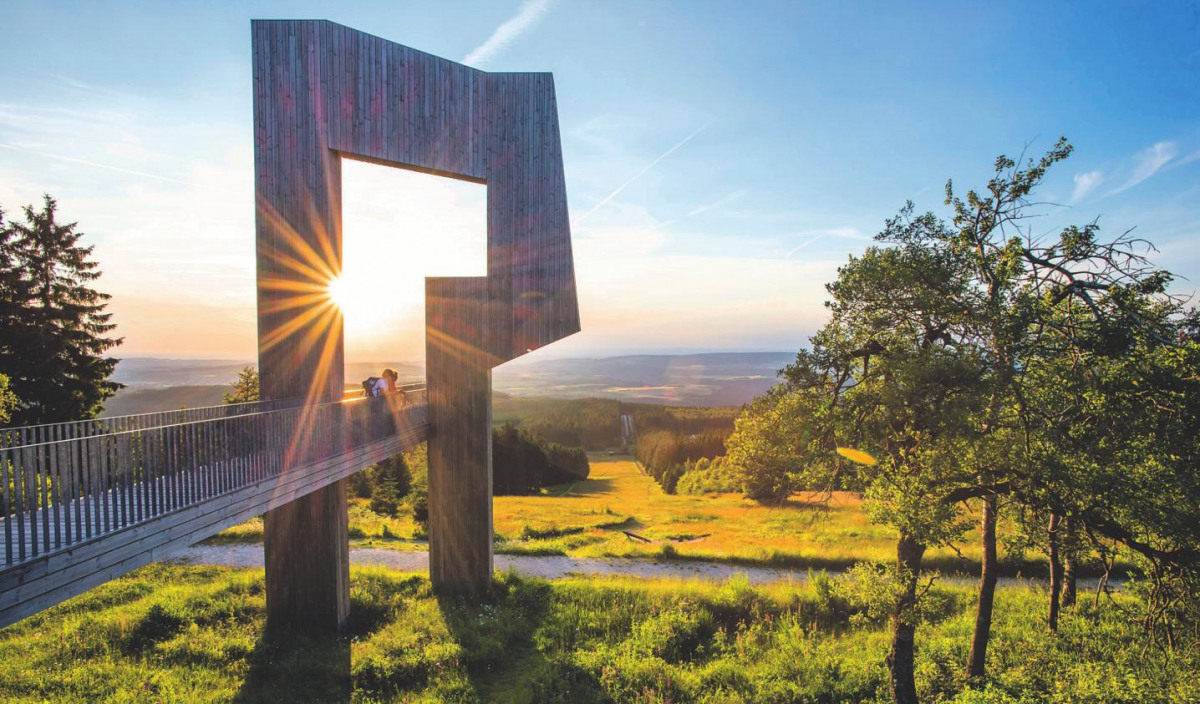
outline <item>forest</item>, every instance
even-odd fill
[[[493,393],[493,422],[497,424],[511,423],[547,441],[571,447],[581,447],[589,451],[620,449],[625,441],[621,431],[621,415],[632,415],[636,435],[661,430],[677,435],[689,435],[713,431],[726,434],[731,431],[739,409],[718,407],[678,407],[595,398],[581,399],[528,398]]]

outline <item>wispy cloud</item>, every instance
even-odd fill
[[[0,149],[4,149],[26,153],[58,161],[82,165],[127,174],[158,181],[172,183],[200,188],[209,188],[202,185],[191,182],[173,178],[96,162],[23,148],[12,145],[0,143]]]
[[[1156,143],[1151,147],[1140,152],[1135,157],[1135,167],[1129,178],[1123,185],[1112,192],[1112,194],[1120,193],[1133,187],[1152,177],[1178,155],[1178,148],[1175,143],[1166,141]]]
[[[677,150],[685,145],[711,125],[714,120],[710,120],[657,157],[601,200],[575,222],[581,223],[610,201],[630,185],[636,181]]]
[[[1200,161],[1200,150],[1197,150],[1187,156],[1175,162],[1172,166],[1180,166],[1198,161]]]
[[[1095,170],[1083,173],[1079,173],[1074,176],[1074,189],[1070,197],[1069,202],[1073,204],[1081,201],[1103,183],[1105,179],[1103,172],[1099,170]]]
[[[516,15],[499,25],[485,41],[474,49],[463,59],[462,63],[481,69],[485,67],[511,44],[517,40],[546,14],[553,4],[553,0],[526,0],[519,9]]]

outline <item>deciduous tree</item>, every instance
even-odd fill
[[[811,414],[818,441],[804,444],[809,451],[799,459],[808,482],[831,481],[831,477],[811,476],[813,472],[848,472],[865,490],[865,505],[873,521],[893,526],[897,532],[897,558],[892,577],[898,584],[891,610],[892,641],[887,660],[893,697],[899,702],[915,702],[915,628],[923,556],[928,547],[954,543],[968,527],[962,519],[962,503],[995,489],[979,485],[975,471],[963,462],[972,416],[980,411],[979,388],[984,371],[978,350],[967,342],[970,332],[961,298],[968,294],[963,264],[953,252],[909,244],[892,247],[873,247],[838,270],[837,280],[829,285],[831,320],[811,340],[813,347],[784,372],[798,394],[817,389],[825,395],[818,412]],[[833,460],[838,449],[851,461]]]

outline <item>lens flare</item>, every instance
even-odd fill
[[[853,462],[869,466],[873,466],[877,464],[877,460],[870,454],[860,450],[843,447],[837,447],[837,453],[843,457]]]

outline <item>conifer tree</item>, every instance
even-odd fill
[[[96,262],[91,258],[93,246],[82,246],[75,223],[64,224],[57,221],[57,202],[47,194],[39,212],[30,205],[24,208],[25,222],[0,223],[0,326],[0,373],[7,375],[18,401],[11,422],[18,425],[65,421],[96,416],[105,401],[122,386],[109,380],[118,360],[104,354],[121,343],[121,339],[109,336],[115,327],[106,308],[110,296],[91,287],[101,275]]]
[[[224,392],[223,399],[224,404],[235,404],[255,402],[260,400],[260,388],[259,375],[256,367],[249,365],[239,371],[237,379],[231,384],[232,392]]]

